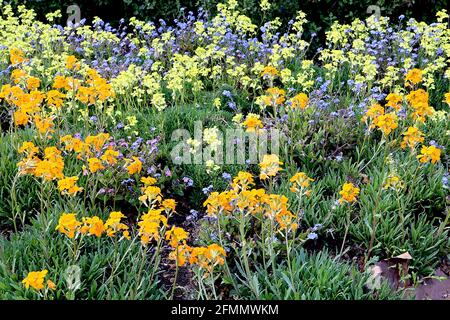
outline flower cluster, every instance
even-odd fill
[[[105,233],[108,237],[114,237],[119,231],[125,239],[130,239],[130,235],[128,230],[128,226],[121,222],[121,220],[126,217],[121,212],[113,211],[105,222],[97,216],[87,217],[83,217],[81,221],[77,220],[77,213],[63,213],[60,217],[55,230],[57,230],[71,239],[75,238],[77,234],[88,235],[93,235],[99,238]]]

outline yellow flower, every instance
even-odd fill
[[[77,182],[79,178],[76,176],[72,176],[74,177],[66,177],[58,181],[58,188],[62,195],[76,195],[76,193],[80,192],[84,189],[76,185],[76,181]]]
[[[421,163],[425,163],[430,161],[434,164],[440,160],[441,153],[440,149],[432,145],[430,146],[422,146],[421,150],[421,154],[417,156],[417,157]]]
[[[117,162],[117,158],[119,155],[119,151],[116,151],[112,149],[109,149],[105,151],[105,153],[99,158],[103,161],[106,162],[110,165],[112,166],[116,164]]]
[[[19,84],[23,78],[25,78],[27,75],[28,74],[24,71],[20,69],[14,69],[11,73],[11,78],[15,84]]]
[[[66,62],[66,68],[70,70],[75,70],[80,68],[80,64],[75,56],[71,55],[67,57]]]
[[[54,128],[53,118],[49,117],[45,118],[43,118],[37,114],[34,118],[34,123],[36,127],[38,130],[39,134],[43,135],[47,135],[54,132],[53,126]]]
[[[389,175],[384,185],[383,184],[383,189],[390,189],[388,188],[395,190],[403,189],[404,188],[404,184],[400,177],[398,175],[392,174],[390,175]]]
[[[128,173],[131,175],[136,173],[140,173],[142,169],[142,163],[139,159],[139,158],[134,156],[132,157],[134,161],[129,165],[127,167]]]
[[[362,117],[361,121],[367,123],[367,120],[373,120],[373,119],[385,114],[385,111],[383,107],[379,104],[374,104],[367,110],[366,114]],[[371,125],[370,128],[372,128],[375,126]]]
[[[49,279],[47,281],[47,287],[52,290],[55,290],[56,288],[56,284],[52,281]]]
[[[59,108],[61,107],[63,103],[63,99],[67,98],[66,97],[66,95],[56,90],[51,90],[47,92],[47,96],[46,100],[49,106],[56,107],[54,108]]]
[[[171,260],[175,260],[178,266],[184,266],[186,263],[192,249],[188,246],[188,245],[185,244],[177,246],[173,251],[172,250],[169,254],[168,258]]]
[[[99,237],[105,232],[105,225],[101,219],[97,216],[92,216],[94,217],[87,217],[83,218],[83,225],[80,230],[80,233],[84,234],[85,233]]]
[[[159,187],[149,185],[151,186],[147,186],[140,189],[143,193],[143,195],[139,197],[139,200],[145,204],[146,205],[147,205],[147,201],[151,203],[153,200],[160,201],[161,201],[162,197],[161,196],[161,190]]]
[[[285,90],[281,89],[277,87],[273,87],[266,90],[266,95],[262,96],[263,107],[271,106],[274,107],[278,106],[284,103],[285,101]]]
[[[56,179],[63,179],[64,177],[63,171],[64,167],[64,161],[61,155],[61,151],[54,147],[47,147],[44,151],[44,160],[37,163],[35,169],[33,173],[35,176],[44,178],[44,180],[49,181]]]
[[[105,167],[103,166],[101,161],[97,158],[89,158],[88,161],[89,169],[91,173],[96,173],[97,171],[105,169]]]
[[[172,226],[172,228],[165,233],[165,237],[169,242],[172,247],[175,248],[183,241],[187,239],[189,234],[182,228],[178,227]]]
[[[277,175],[277,173],[282,169],[278,166],[283,164],[283,162],[280,162],[279,159],[278,155],[273,154],[269,155],[265,154],[262,161],[259,165],[261,170],[260,176],[261,177],[259,178],[264,180],[270,177],[273,177]]]
[[[104,229],[106,230],[107,236],[112,237],[114,237],[117,232],[121,231],[125,238],[129,238],[128,226],[121,222],[121,219],[127,217],[119,211],[114,211],[110,213],[110,214],[104,225]]]
[[[167,210],[175,211],[176,207],[176,201],[173,199],[166,199],[162,201],[162,204],[161,204],[164,209]]]
[[[203,204],[203,206],[207,207],[207,212],[208,216],[212,216],[214,217],[220,212],[226,213],[230,213],[233,209],[231,202],[235,195],[235,191],[225,191],[220,193],[216,192],[212,192],[209,196],[207,200]],[[236,189],[238,184],[235,184]]]
[[[34,288],[36,290],[42,290],[44,287],[44,279],[46,276],[48,272],[49,271],[45,269],[41,271],[35,271],[29,272],[26,278],[22,280],[22,283],[26,286],[24,287],[28,289],[30,287]]]
[[[253,185],[254,185],[254,180],[252,174],[248,172],[242,171],[240,171],[237,176],[233,179],[232,187],[235,189],[240,189],[245,190],[249,187]]]
[[[450,92],[448,93],[446,93],[445,96],[445,102],[450,105]]]
[[[390,113],[382,115],[381,115],[374,119],[373,124],[377,127],[382,131],[384,135],[388,135],[392,130],[398,127],[397,120],[398,119],[396,114],[394,113]]]
[[[151,177],[141,177],[140,181],[145,185],[148,186],[153,185],[158,181],[155,178]]]
[[[39,79],[35,77],[29,77],[26,82],[28,90],[36,90],[40,85],[40,79]]]
[[[259,115],[253,114],[249,113],[251,114],[248,114],[245,121],[243,122],[243,126],[246,127],[246,132],[256,132],[260,129],[263,128],[263,124],[259,118]]]
[[[411,114],[412,118],[424,122],[426,117],[433,114],[433,108],[429,104],[429,94],[422,89],[417,89],[419,90],[412,91],[408,94],[406,98],[410,105],[415,111]]]
[[[37,154],[39,152],[39,148],[35,146],[33,142],[28,141],[24,141],[18,151],[20,154],[25,153],[30,156]]]
[[[14,124],[17,126],[23,126],[27,124],[29,120],[29,119],[28,115],[24,112],[20,110],[18,110],[14,112],[14,117],[13,115],[14,120]]]
[[[305,109],[307,105],[309,100],[308,96],[304,93],[300,93],[296,95],[290,100],[291,104],[291,108],[294,109],[300,108],[301,109]]]
[[[25,60],[23,51],[17,48],[11,48],[9,52],[10,54],[10,61],[12,65],[20,64],[21,63]]]
[[[339,198],[339,203],[350,202],[348,203],[354,202],[356,201],[356,197],[357,197],[360,191],[361,190],[352,184],[354,183],[344,183],[343,187],[339,193],[341,196],[340,200]]]
[[[409,127],[406,132],[403,133],[403,140],[401,144],[401,148],[403,149],[407,146],[413,149],[417,143],[421,143],[424,141],[423,134],[418,128],[414,127]]]
[[[76,230],[77,231],[81,224],[76,218],[76,214],[74,213],[63,213],[59,219],[58,226],[54,229],[66,235],[70,238],[74,238],[75,234]]]
[[[67,78],[63,76],[56,76],[52,87],[55,89],[60,89],[71,90],[71,87],[69,83],[69,78]],[[73,79],[72,80],[73,82]]]
[[[195,247],[191,248],[190,256],[189,259],[189,263],[192,265],[197,264],[200,268],[204,268],[210,271],[217,265],[223,265],[225,262],[226,253],[223,247],[217,244],[212,244],[207,247]]]
[[[141,240],[142,245],[146,245],[154,239],[159,241],[160,237],[160,229],[161,223],[163,226],[167,226],[167,217],[161,214],[163,210],[161,208],[156,210],[150,210],[145,214],[141,217],[141,221],[138,222],[139,229],[138,229]]]
[[[422,70],[415,68],[414,68],[407,73],[405,80],[408,84],[412,84],[414,85],[420,83],[422,80]]]
[[[298,192],[302,190],[304,190],[310,186],[310,182],[314,181],[315,180],[311,178],[306,175],[306,173],[302,172],[297,172],[292,178],[291,176],[290,182],[292,183],[292,187],[289,189],[293,192]]]
[[[401,102],[403,101],[403,97],[401,95],[394,93],[390,93],[386,98],[387,101],[386,106],[386,107],[390,107],[397,111],[400,110],[401,106]]]
[[[275,67],[271,66],[265,66],[261,72],[261,76],[264,77],[273,78],[278,75],[278,71]]]
[[[101,133],[95,136],[90,136],[86,137],[85,142],[87,144],[91,146],[96,150],[94,151],[100,152],[107,141],[109,140],[110,136],[108,133]]]

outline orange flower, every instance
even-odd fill
[[[175,248],[183,241],[187,239],[189,234],[182,228],[178,227],[172,226],[172,228],[165,233],[165,237],[169,242],[172,247]]]
[[[99,158],[103,161],[106,162],[111,166],[116,164],[117,162],[117,157],[119,156],[119,152],[112,149],[109,149],[105,151],[105,153]]]
[[[415,68],[408,72],[406,76],[405,81],[408,85],[412,84],[413,85],[420,83],[422,80],[422,70]]]
[[[432,145],[428,146],[422,146],[421,153],[421,154],[417,156],[417,157],[421,163],[425,163],[431,161],[432,164],[434,164],[440,160],[441,153],[441,149],[438,148]]]
[[[57,230],[61,233],[65,234],[67,236],[71,239],[75,237],[75,233],[79,228],[81,224],[76,218],[76,214],[74,213],[63,213],[59,219],[58,225],[57,226],[55,230]]]
[[[294,109],[300,108],[301,110],[305,109],[307,105],[309,100],[308,96],[304,93],[300,93],[296,95],[290,100],[291,104],[291,108]]]
[[[269,155],[265,154],[262,161],[259,165],[261,170],[260,177],[260,179],[267,179],[267,178],[276,176],[278,174],[277,173],[282,169],[278,166],[283,164],[283,162],[280,162],[279,159],[278,155],[273,154]]]
[[[95,158],[89,158],[88,161],[89,169],[91,173],[96,173],[97,171],[105,169],[105,168],[102,163],[99,159],[94,157]]]
[[[348,203],[354,202],[356,201],[356,197],[357,197],[360,191],[360,189],[356,187],[351,183],[344,183],[344,184],[341,191],[339,193],[341,196],[340,200],[339,198],[339,203],[350,202]]]
[[[131,176],[132,175],[136,173],[140,173],[142,169],[142,162],[140,161],[138,157],[132,156],[134,157],[132,157],[134,161],[130,164],[127,167],[128,172]]]
[[[424,141],[423,134],[418,128],[414,127],[409,127],[406,132],[403,133],[403,140],[401,144],[401,148],[403,149],[407,146],[413,149],[417,143],[421,143]]]
[[[49,271],[45,269],[41,271],[37,271],[29,272],[26,278],[22,280],[22,282],[27,289],[31,287],[38,291],[43,289],[44,287],[44,279],[46,276],[48,272]]]
[[[76,176],[72,176],[74,177],[67,177],[62,179],[58,181],[58,188],[62,195],[76,195],[76,193],[80,192],[84,189],[76,185],[76,181],[77,182],[79,178]]]
[[[97,216],[92,216],[94,217],[86,217],[82,219],[84,225],[81,227],[80,232],[81,234],[87,233],[91,235],[94,235],[99,238],[105,231],[105,225],[101,219]]]

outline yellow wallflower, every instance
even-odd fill
[[[403,96],[395,93],[390,93],[386,98],[387,104],[386,102],[386,107],[390,107],[397,111],[400,110],[401,106],[401,102],[403,101]]]
[[[10,56],[10,61],[12,65],[20,64],[21,63],[25,60],[23,51],[17,48],[11,48],[9,52]]]
[[[29,77],[26,82],[28,90],[36,90],[40,85],[40,79],[35,77]]]
[[[44,160],[37,163],[34,171],[34,175],[42,178],[47,181],[50,181],[56,179],[63,179],[64,177],[63,171],[64,167],[64,161],[61,155],[61,151],[54,147],[47,147],[44,151]]]
[[[76,176],[72,176],[74,177],[66,177],[58,181],[58,188],[62,195],[76,195],[76,193],[80,192],[84,189],[76,185],[79,178]]]
[[[385,109],[379,104],[374,104],[367,110],[365,114],[361,119],[361,121],[367,123],[368,120],[372,120],[380,116],[385,114]],[[373,128],[374,126],[375,125],[371,125],[370,128]]]
[[[81,220],[83,221],[83,225],[80,229],[80,233],[84,234],[87,233],[91,235],[95,235],[97,237],[101,237],[101,236],[105,231],[105,225],[101,219],[97,216],[92,216],[94,217],[85,217]]]
[[[44,280],[48,272],[49,271],[45,269],[41,271],[33,271],[28,273],[27,277],[22,280],[22,282],[27,289],[30,287],[38,291],[44,289]]]
[[[281,165],[284,163],[279,161],[279,159],[278,155],[273,154],[267,155],[267,154],[263,156],[263,159],[259,166],[261,170],[260,177],[260,179],[267,179],[267,178],[276,176],[277,174],[281,169],[279,165]]]
[[[354,183],[344,183],[343,187],[339,193],[341,196],[340,200],[339,198],[339,203],[350,202],[348,203],[354,202],[356,201],[356,197],[357,197],[360,191],[361,190],[352,184]]]
[[[423,122],[425,121],[426,116],[429,116],[433,114],[433,108],[429,104],[429,95],[426,91],[422,89],[417,89],[419,90],[412,91],[406,96],[407,100],[414,111],[411,115],[413,119]]]
[[[417,143],[421,143],[424,141],[423,134],[418,128],[414,127],[409,127],[406,132],[403,133],[403,140],[401,144],[401,148],[403,149],[407,147],[414,148]]]
[[[75,233],[79,228],[81,224],[77,219],[75,213],[63,213],[59,219],[57,227],[54,229],[66,235],[70,238],[74,238],[75,234]]]
[[[156,210],[150,210],[145,214],[141,217],[141,221],[138,222],[139,229],[138,230],[142,245],[146,245],[154,239],[159,241],[160,237],[160,226],[167,226],[167,217],[161,214],[163,210],[161,208]]]
[[[309,101],[309,100],[308,96],[304,93],[300,93],[296,95],[291,99],[290,100],[292,109],[297,109],[297,108],[301,109],[305,109]]]
[[[121,218],[122,219],[126,217],[122,212],[118,211],[117,211],[110,212],[109,218],[105,221],[104,228],[106,231],[107,236],[112,237],[114,237],[116,233],[122,231],[123,236],[128,239],[130,238],[128,230],[128,226],[121,222]]]
[[[170,245],[174,248],[175,248],[183,241],[187,239],[189,234],[182,228],[173,226],[170,230],[166,231],[165,236],[166,240],[168,240]]]
[[[275,67],[271,66],[266,66],[262,69],[261,74],[262,77],[266,77],[270,79],[271,79],[278,75],[278,71]]]
[[[384,135],[388,135],[391,131],[398,127],[397,119],[398,120],[396,113],[389,113],[387,114],[381,115],[377,117],[373,120],[373,124],[380,130],[382,131]]]
[[[133,156],[133,162],[127,166],[128,173],[131,175],[136,173],[140,173],[142,169],[142,162],[140,161],[138,157]]]
[[[415,68],[408,72],[406,76],[405,81],[408,85],[412,84],[413,85],[420,83],[422,80],[422,70]]]
[[[273,87],[266,90],[266,95],[262,96],[262,103],[263,103],[262,107],[266,107],[268,106],[275,107],[280,105],[284,103],[285,101],[285,90],[281,89],[277,87]]]
[[[80,68],[80,64],[75,56],[71,55],[67,57],[66,62],[66,68],[70,70],[76,70]]]
[[[66,96],[65,94],[60,92],[57,90],[51,90],[47,92],[47,95],[46,100],[49,106],[57,108],[60,108],[63,104],[64,101],[62,100],[66,98]]]
[[[430,161],[434,164],[440,160],[441,153],[441,149],[438,148],[432,145],[428,146],[422,146],[421,150],[421,154],[417,156],[417,157],[421,163],[426,163]]]
[[[251,114],[248,114],[245,121],[243,122],[243,126],[246,127],[246,132],[256,132],[260,129],[263,128],[263,124],[260,119],[259,115],[253,114],[249,113]]]
[[[99,158],[103,161],[107,163],[112,166],[116,164],[117,162],[117,158],[119,155],[119,151],[116,151],[112,149],[109,149],[105,151],[105,153]]]
[[[167,210],[175,211],[176,207],[176,201],[173,199],[164,199],[161,204],[164,209]]]
[[[445,93],[445,100],[444,101],[448,104],[450,105],[450,91],[449,93]]]
[[[89,169],[91,173],[96,173],[97,171],[105,169],[105,168],[102,163],[100,159],[96,158],[89,158],[88,161]]]
[[[162,197],[161,196],[161,190],[159,187],[150,185],[142,188],[141,187],[141,191],[144,193],[138,199],[146,205],[148,205],[148,202],[151,203],[155,200],[157,201],[161,201]]]
[[[47,281],[47,287],[52,290],[55,290],[56,288],[56,284],[52,281],[49,279]]]
[[[140,181],[143,183],[144,183],[144,185],[148,186],[156,184],[157,180],[155,178],[151,177],[141,177]]]
[[[398,175],[392,174],[390,175],[389,175],[386,181],[383,186],[383,189],[388,189],[399,190],[404,188],[404,183]]]
[[[290,180],[290,181],[292,185],[290,189],[291,191],[296,193],[302,190],[305,190],[307,195],[309,195],[309,190],[306,190],[310,185],[310,181],[311,182],[315,180],[311,178],[306,175],[307,174],[303,172],[299,172],[292,176]]]
[[[28,141],[24,141],[21,146],[18,150],[19,153],[26,153],[27,155],[31,155],[31,156],[36,154],[39,152],[39,148],[35,146],[36,145],[32,142]]]

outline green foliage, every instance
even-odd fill
[[[294,299],[309,300],[354,300],[391,299],[400,298],[402,294],[393,292],[383,280],[380,284],[380,287],[376,290],[370,290],[367,286],[370,281],[370,273],[362,273],[354,266],[350,264],[341,262],[331,257],[327,251],[322,251],[316,254],[311,254],[302,249],[293,252],[292,266],[293,274],[292,278],[288,273],[288,269],[284,263],[277,265],[276,270],[272,273],[267,272],[264,268],[258,268],[253,280],[258,286],[260,293],[260,299],[290,300]],[[253,295],[242,286],[239,296],[248,299],[256,299]]]
[[[94,237],[85,239],[78,258],[75,262],[72,255],[73,241],[53,230],[56,224],[57,216],[52,216],[49,223],[40,215],[31,225],[26,227],[22,232],[12,234],[8,240],[2,236],[0,242],[0,299],[35,299],[41,297],[32,289],[25,289],[21,281],[31,271],[47,269],[48,273],[47,278],[53,281],[56,285],[56,290],[48,293],[48,299],[93,299],[97,300],[110,299],[160,299],[165,296],[159,287],[158,280],[151,274],[154,268],[146,257],[140,244],[136,239],[131,244],[127,241],[116,242],[112,239],[98,238]],[[75,278],[71,281],[68,277],[71,268],[80,268],[80,287],[74,285]]]

